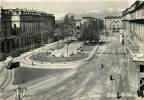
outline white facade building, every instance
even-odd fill
[[[122,27],[122,21],[121,16],[108,16],[104,18],[104,23],[105,31],[111,32],[115,32],[119,31]]]

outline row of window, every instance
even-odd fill
[[[144,24],[131,23],[130,24],[130,30],[134,32],[140,36],[140,37],[144,37]]]
[[[129,13],[123,16],[123,19],[128,20],[140,19],[144,19],[144,9],[139,9],[141,10],[136,10],[135,12]]]
[[[124,26],[126,32],[130,32],[127,34],[129,36],[131,40],[129,41],[131,41],[136,44],[132,44],[135,45],[139,46],[139,51],[143,51],[143,48],[141,48],[142,44],[141,46],[142,43],[144,47],[144,24],[133,23],[131,22],[124,22],[126,21],[123,22]]]
[[[54,20],[53,16],[51,19],[51,17],[39,16],[22,16],[20,17],[21,21],[48,21],[52,19],[53,18]]]
[[[52,28],[52,24],[48,23],[32,23],[28,22],[30,23],[21,23],[21,32],[35,32],[44,31],[48,31]]]

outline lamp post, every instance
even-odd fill
[[[33,39],[31,39],[32,47],[32,65],[34,65],[34,61],[33,63],[34,57],[34,43]]]
[[[48,50],[49,40],[49,36],[48,34],[48,39],[47,44],[48,42],[47,49],[47,56],[48,54]]]
[[[64,30],[66,34],[67,42],[66,41],[67,49],[67,57],[66,55],[67,59],[68,62],[68,25],[65,25],[66,30],[65,28]]]
[[[59,48],[59,38],[60,40],[59,35],[60,35],[59,32],[57,32],[58,36],[57,48],[58,50]]]
[[[68,60],[68,34],[67,36],[67,62]]]

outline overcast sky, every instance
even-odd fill
[[[86,12],[92,12],[101,13],[105,10],[107,10],[111,11],[116,10],[120,11],[123,10],[132,4],[135,0],[2,0],[1,4],[2,4],[4,8],[25,8],[38,10],[42,11],[46,11],[47,13],[51,13],[55,14],[57,20],[63,16],[67,13],[77,13],[75,14]]]

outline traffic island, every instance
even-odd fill
[[[52,64],[56,62],[56,63],[61,62],[69,62],[81,60],[86,58],[87,56],[88,58],[88,54],[87,53],[81,54],[73,54],[67,58],[68,57],[62,57],[64,56],[61,57],[49,56],[48,57],[46,52],[39,52],[39,54],[35,54],[33,58],[33,56],[30,56],[30,59],[35,61],[42,62],[40,63],[48,62],[52,63]]]
[[[60,56],[62,57],[56,57],[55,55],[49,56],[47,52],[39,52],[33,55],[31,55],[30,54],[29,59],[34,61],[39,62],[42,64],[46,63],[47,62],[52,64],[61,62],[62,63],[69,62],[80,61],[87,58],[92,51],[94,49],[95,45],[84,45],[81,50],[80,49],[78,53],[77,51],[77,54],[72,53],[68,56],[70,57]],[[66,52],[65,53],[66,55]]]

